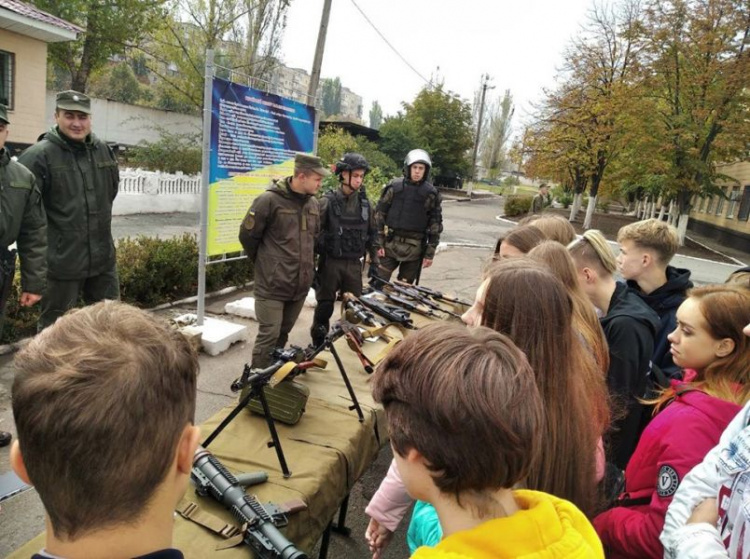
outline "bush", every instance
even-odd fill
[[[120,282],[121,300],[144,309],[197,294],[198,272],[198,241],[194,234],[185,234],[180,237],[162,239],[143,236],[121,239],[117,245],[117,265]],[[17,272],[8,304],[5,323],[0,341],[4,343],[12,342],[35,333],[40,305],[30,308],[19,308],[18,301],[20,294],[20,273]],[[252,268],[247,259],[209,265],[206,270],[206,291],[211,292],[225,287],[243,284],[252,279]]]
[[[533,198],[533,196],[525,195],[508,195],[506,199],[504,207],[505,215],[511,217],[521,215],[530,211]]]
[[[513,175],[510,175],[503,179],[501,184],[506,187],[516,186],[520,185],[520,180],[517,176]]]
[[[556,200],[566,209],[572,204],[574,197],[573,192],[569,189],[565,189],[561,187],[554,187],[551,191],[552,198]]]

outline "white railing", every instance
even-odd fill
[[[173,174],[160,172],[148,171],[141,169],[121,168],[119,190],[121,194],[157,194],[172,195],[176,194],[195,195],[200,194],[201,182],[201,175],[186,175],[180,172]]]

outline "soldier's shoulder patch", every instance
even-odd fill
[[[675,494],[679,485],[679,478],[677,472],[672,466],[665,464],[659,469],[657,484],[657,494],[661,497],[670,497]]]
[[[255,222],[255,211],[251,210],[249,210],[244,220],[243,221],[243,225],[246,229],[250,230],[254,228]]]

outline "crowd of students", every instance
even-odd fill
[[[501,238],[480,282],[473,306],[462,316],[466,325],[439,323],[409,334],[379,365],[372,378],[373,396],[385,409],[394,461],[366,510],[371,519],[365,535],[374,559],[380,557],[415,499],[407,537],[414,558],[561,557],[749,557],[750,548],[750,408],[750,267],[734,273],[725,284],[692,288],[688,272],[668,265],[678,246],[675,229],[654,219],[622,228],[617,257],[601,234],[590,230],[579,239],[565,219],[543,213]],[[12,406],[19,437],[11,449],[10,464],[23,480],[35,485],[46,509],[47,543],[36,557],[137,557],[180,559],[181,552],[172,548],[173,511],[185,491],[200,432],[194,422],[198,360],[185,338],[147,313],[111,300],[70,312],[31,341],[17,356]]]
[[[693,288],[688,271],[668,265],[679,245],[676,230],[659,220],[646,220],[621,228],[617,256],[599,231],[589,231],[579,238],[564,217],[534,215],[499,239],[472,306],[463,317],[470,331],[449,333],[457,347],[445,354],[431,342],[431,328],[414,333],[382,364],[374,379],[376,396],[383,402],[393,438],[394,463],[365,511],[371,519],[365,535],[375,559],[380,557],[414,498],[416,502],[407,533],[409,548],[416,557],[675,557],[747,557],[750,552],[750,512],[744,492],[750,473],[750,268],[740,269],[723,284]],[[521,385],[522,375],[506,361],[463,357],[476,344],[472,337],[489,336],[487,328],[503,336],[526,356],[535,383]],[[497,477],[478,483],[467,471],[484,459]],[[506,475],[522,453],[527,474],[520,478]],[[541,401],[541,416],[529,442],[529,419]],[[466,485],[443,485],[445,475],[474,480]],[[514,438],[503,436],[513,422],[524,422]],[[484,367],[492,363],[498,386],[491,383]],[[487,381],[478,397],[473,382]],[[420,370],[418,379],[405,372]]]

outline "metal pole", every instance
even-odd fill
[[[204,87],[203,132],[202,151],[201,212],[198,275],[197,313],[197,326],[203,326],[205,310],[206,276],[207,242],[209,183],[210,151],[211,143],[210,139],[211,133],[212,109],[212,92],[214,72],[214,49],[206,49],[206,56]]]
[[[471,176],[472,182],[476,177],[476,164],[482,124],[486,91],[488,88],[488,82],[489,76],[485,74],[482,88],[482,92],[480,102],[480,108],[478,120],[477,131],[474,146],[472,158]]]
[[[326,36],[330,13],[332,0],[325,0],[321,20],[313,64],[308,91],[308,99],[316,99],[325,45]]]

